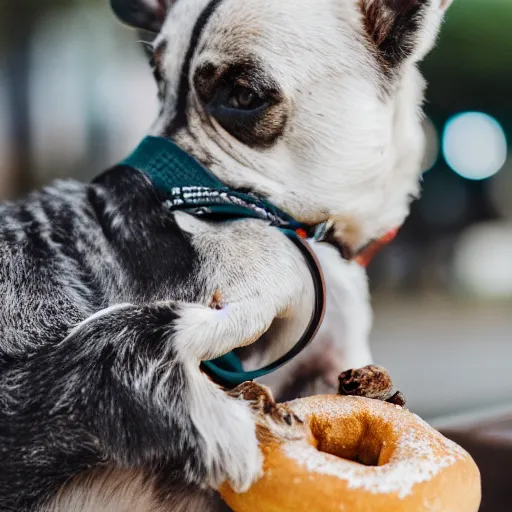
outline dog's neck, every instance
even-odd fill
[[[318,241],[321,233],[325,232],[325,226],[310,226],[297,221],[290,215],[263,198],[251,193],[230,188],[181,148],[168,139],[150,136],[145,138],[132,154],[121,163],[143,172],[161,194],[170,210],[184,210],[197,216],[222,219],[251,217],[264,220],[277,227],[297,231],[302,238],[314,238]]]

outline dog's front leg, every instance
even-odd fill
[[[231,319],[225,322],[216,310],[185,304],[165,302],[145,306],[121,305],[101,311],[80,324],[61,343],[45,347],[25,360],[3,365],[0,377],[0,431],[4,437],[3,446],[13,446],[0,460],[0,492],[3,503],[21,510],[50,497],[70,478],[103,463],[122,468],[139,470],[158,479],[162,486],[184,484],[215,488],[227,479],[238,490],[246,489],[261,472],[261,456],[258,448],[253,413],[245,402],[230,398],[199,370],[200,360],[234,348],[250,330],[233,337],[230,330]],[[30,482],[20,480],[17,475],[30,475]],[[41,497],[38,492],[49,493]],[[204,335],[205,343],[199,341]]]

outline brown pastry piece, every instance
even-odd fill
[[[338,394],[344,396],[357,396],[381,400],[405,407],[406,403],[405,396],[399,391],[393,392],[393,384],[390,376],[387,370],[380,366],[374,365],[370,365],[360,369],[352,369],[341,373],[338,379],[339,383]]]

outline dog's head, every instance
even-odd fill
[[[423,144],[420,109],[424,84],[415,66],[433,46],[444,12],[451,0],[111,0],[114,10],[124,22],[159,33],[154,41],[154,73],[159,85],[161,112],[152,132],[170,137],[232,187],[249,189],[264,196],[300,220],[312,224],[331,219],[337,221],[337,232],[353,251],[402,223],[408,212],[410,199],[418,193]]]

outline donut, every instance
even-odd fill
[[[420,418],[399,405],[357,396],[326,395],[296,400],[287,405],[304,424],[295,428],[302,429],[302,434],[288,438],[282,435],[260,436],[260,444],[264,458],[263,475],[247,492],[237,494],[226,483],[220,490],[222,496],[233,512],[477,512],[481,499],[481,486],[479,470],[467,452],[432,428]]]

